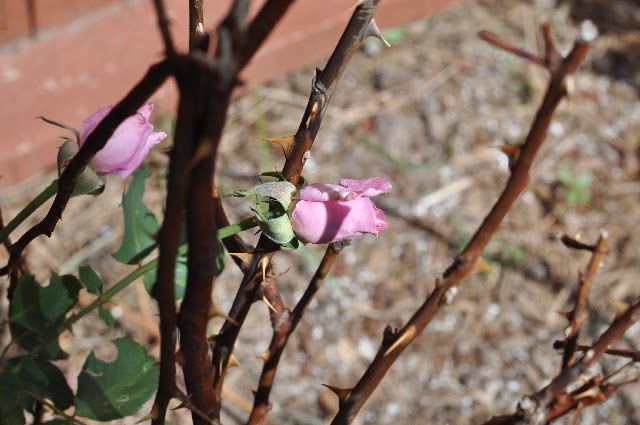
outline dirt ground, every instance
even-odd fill
[[[389,219],[389,228],[378,237],[359,237],[347,248],[289,344],[272,395],[272,424],[325,424],[337,409],[337,400],[321,383],[350,388],[357,380],[375,354],[385,325],[400,327],[425,299],[435,282],[489,210],[509,176],[505,157],[491,146],[522,141],[545,89],[546,73],[477,39],[477,31],[485,29],[536,52],[540,46],[539,24],[549,21],[562,52],[567,52],[578,33],[579,19],[592,19],[602,34],[575,80],[575,93],[560,106],[534,168],[529,189],[524,193],[485,252],[495,271],[468,277],[454,303],[443,309],[426,331],[399,359],[355,422],[359,424],[479,424],[495,415],[512,412],[520,398],[543,387],[559,370],[561,357],[551,346],[562,337],[567,322],[557,313],[570,307],[580,270],[584,268],[589,256],[565,248],[556,238],[561,231],[594,243],[602,229],[608,231],[611,251],[596,281],[590,300],[593,314],[580,342],[589,343],[604,330],[616,314],[607,297],[629,302],[640,296],[640,229],[640,24],[640,4],[619,0],[609,2],[619,15],[598,9],[605,1],[553,1],[475,0],[447,10],[434,17],[388,32],[392,48],[369,42],[352,60],[328,111],[304,175],[311,182],[336,182],[341,178],[388,177],[394,190],[378,198]],[[262,87],[257,87],[233,104],[220,154],[219,168],[220,192],[227,193],[256,184],[255,173],[280,169],[284,161],[280,149],[258,139],[294,134],[309,93],[312,68]],[[122,235],[120,200],[124,184],[113,177],[102,197],[73,199],[51,240],[37,239],[27,251],[29,266],[45,282],[49,271],[68,272],[88,262],[109,282],[117,282],[129,269],[110,259]],[[155,306],[139,282],[121,294],[111,310],[118,320],[115,329],[105,328],[98,319],[79,322],[72,335],[63,335],[63,347],[74,355],[64,366],[71,378],[78,373],[89,350],[109,351],[106,342],[124,334],[148,345],[151,354],[158,355]],[[241,334],[235,352],[246,370],[233,369],[226,382],[225,425],[246,417],[263,362],[258,358],[272,338],[266,305],[255,305]],[[303,292],[323,252],[322,247],[309,246],[293,253],[278,253],[274,260],[285,304],[291,308]],[[602,405],[583,412],[580,424],[640,424],[640,384],[634,383]],[[0,197],[5,220],[49,183],[46,179],[4,192]],[[229,308],[241,276],[229,260],[227,269],[216,285],[214,300],[223,311]],[[147,203],[160,214],[164,195],[159,176],[145,194]],[[231,219],[247,217],[251,206],[247,200],[226,198]],[[640,324],[636,323],[616,347],[640,350]],[[166,171],[166,156],[157,151],[151,158],[157,177]],[[620,359],[604,358],[598,367],[606,373],[624,364]],[[158,125],[170,129],[169,112]],[[214,319],[210,328],[213,334],[222,323]],[[186,416],[178,412],[173,421],[181,424]]]

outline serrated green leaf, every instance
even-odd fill
[[[134,173],[134,177],[128,189],[123,197],[122,206],[124,214],[125,229],[122,244],[118,250],[112,254],[113,258],[117,261],[126,264],[136,264],[149,254],[157,245],[157,242],[154,237],[159,229],[159,224],[156,218],[143,202],[143,196],[145,188],[145,181],[151,174],[150,168],[146,164],[143,169]]]
[[[74,398],[73,394],[63,374],[55,365],[44,359],[37,357],[30,358],[25,356],[12,359],[9,361],[7,366],[10,370],[19,365],[15,372],[16,376],[24,383],[24,389],[44,399],[50,399],[60,410],[65,410],[73,404]],[[28,396],[28,405],[33,405],[34,400]]]
[[[10,329],[13,340],[21,347],[30,350],[51,340],[39,354],[50,359],[60,359],[67,357],[58,344],[57,337],[51,342],[52,334],[56,332],[63,321],[67,312],[73,307],[78,300],[78,295],[81,285],[76,277],[69,275],[59,276],[52,273],[50,285],[42,288],[35,280],[34,276],[25,276],[21,277],[10,306]]]
[[[6,372],[0,375],[0,423],[4,425],[25,425],[25,419],[22,407],[22,401],[25,397],[24,392],[25,388],[21,379],[11,372]]]
[[[98,312],[99,316],[108,327],[113,327],[115,323],[115,319],[111,313],[108,309],[101,305],[100,307],[99,305]]]
[[[78,378],[78,389],[76,397],[76,415],[92,419],[103,421],[115,420],[136,413],[157,389],[159,372],[154,359],[147,354],[143,346],[127,338],[121,338],[114,341],[118,354],[116,360],[110,363],[102,361],[96,358],[93,351],[88,357]]]
[[[81,281],[87,289],[87,291],[93,294],[98,294],[100,290],[103,286],[103,282],[98,275],[91,266],[86,265],[79,268],[79,277]]]

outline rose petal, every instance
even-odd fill
[[[339,185],[318,183],[307,186],[300,190],[297,195],[298,199],[310,201],[328,201],[344,199],[351,199],[355,198],[355,194],[349,189]]]
[[[382,193],[386,193],[390,191],[392,187],[389,181],[383,177],[375,177],[371,178],[358,180],[344,179],[340,180],[339,184],[344,187],[349,189],[354,192],[359,196],[369,197],[376,196]]]
[[[80,147],[84,143],[89,135],[114,107],[116,105],[109,105],[99,110],[83,121],[81,125],[79,130],[80,138]]]
[[[136,114],[126,119],[115,131],[104,147],[94,157],[91,162],[91,166],[98,172],[112,174],[125,178],[132,174],[139,166],[148,154],[152,146],[166,138],[166,132],[153,132],[154,127],[148,121],[153,108],[153,104],[146,104],[140,108]],[[113,106],[108,106],[98,111],[82,123],[80,131],[80,145],[84,143],[89,135],[113,108]]]
[[[352,200],[317,202],[302,200],[297,202],[291,216],[291,223],[298,237],[306,242],[319,244],[332,242],[366,233],[377,235],[380,230],[384,230],[388,226],[383,212],[376,208],[372,201],[367,198],[357,198]]]

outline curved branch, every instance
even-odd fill
[[[436,283],[436,287],[404,327],[394,332],[390,327],[385,330],[380,348],[374,359],[348,397],[341,405],[331,425],[341,425],[351,423],[394,362],[416,337],[421,334],[442,306],[450,302],[460,281],[478,269],[480,255],[510,209],[528,183],[530,169],[534,158],[544,140],[554,112],[561,99],[566,95],[565,80],[578,66],[584,58],[590,46],[586,41],[580,39],[575,42],[573,49],[567,58],[555,57],[545,58],[545,64],[551,73],[551,78],[544,98],[538,110],[529,132],[512,169],[512,173],[502,193],[470,241]],[[548,46],[546,52],[555,52],[554,46]],[[510,44],[502,41],[501,48]],[[543,27],[543,32],[548,33],[548,27]],[[548,36],[545,41],[553,43]],[[517,48],[508,48],[510,52]]]

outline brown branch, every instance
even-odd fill
[[[23,255],[20,255],[18,260],[17,267],[12,270],[9,277],[9,285],[7,289],[7,299],[11,301],[14,292],[17,287],[19,281],[20,275],[27,275],[31,274],[28,265],[27,265]],[[8,253],[11,253],[11,238],[8,234],[7,237],[2,241],[2,245],[4,246]],[[0,231],[5,229],[1,208],[0,211]]]
[[[583,356],[570,367],[562,371],[544,388],[534,395],[526,397],[520,402],[516,413],[492,418],[484,425],[513,425],[525,423],[533,425],[542,425],[584,406],[602,403],[607,399],[623,384],[637,381],[640,377],[640,372],[633,362],[628,364],[603,380],[600,376],[590,379],[578,388],[570,393],[566,392],[569,385],[581,380],[584,373],[599,359],[602,354],[613,351],[607,347],[620,339],[628,329],[640,319],[640,299],[625,312],[615,319],[608,328],[593,345],[586,350]],[[628,371],[630,364],[632,369]]]
[[[78,152],[69,163],[60,177],[58,193],[48,213],[44,218],[25,233],[16,243],[11,246],[11,254],[7,265],[0,270],[0,275],[7,275],[17,264],[23,251],[34,238],[43,235],[50,237],[57,223],[61,218],[79,176],[89,162],[98,151],[102,149],[117,127],[128,117],[134,114],[171,74],[183,58],[175,57],[165,60],[150,67],[143,79],[116,105],[90,135]]]
[[[200,51],[207,51],[208,37],[204,30],[204,23],[203,0],[189,0],[189,52]]]
[[[342,75],[355,51],[368,36],[376,33],[372,31],[372,20],[380,0],[362,0],[354,11],[337,45],[329,59],[324,70],[317,69],[312,84],[312,89],[307,106],[293,142],[290,153],[287,157],[282,173],[288,181],[297,184],[303,168],[305,160],[311,149],[322,122],[323,117],[330,100]]]
[[[583,356],[570,367],[564,370],[546,387],[536,395],[536,399],[542,404],[550,402],[550,398],[563,392],[569,384],[573,382],[599,359],[602,354],[606,352],[609,346],[620,339],[623,336],[627,329],[640,319],[640,299],[626,311],[626,312],[615,319],[609,327]]]
[[[279,362],[291,335],[295,330],[308,306],[324,282],[341,250],[350,243],[350,239],[329,244],[321,261],[305,292],[291,313],[283,307],[274,281],[268,281],[264,286],[264,293],[267,299],[276,310],[270,312],[273,330],[273,336],[268,351],[263,354],[265,362],[255,395],[253,407],[247,425],[257,425],[262,423],[270,407],[269,399]]]
[[[513,45],[501,39],[493,33],[485,30],[483,30],[478,33],[479,38],[503,50],[504,50],[540,66],[546,67],[546,60],[538,55]]]
[[[242,54],[247,41],[246,15],[248,11],[248,0],[237,0],[218,30],[218,47],[216,51],[214,73],[202,75],[204,83],[201,90],[194,95],[197,112],[196,124],[199,129],[193,142],[196,147],[190,161],[193,166],[187,201],[187,224],[189,247],[188,267],[189,271],[186,290],[180,313],[181,347],[184,357],[184,370],[185,380],[193,404],[210,418],[216,419],[220,418],[222,378],[226,370],[233,345],[222,346],[214,339],[213,358],[209,358],[209,344],[206,333],[211,305],[211,297],[215,276],[214,264],[219,248],[215,212],[215,204],[212,200],[215,184],[214,180],[215,162],[231,94],[238,81],[238,74],[244,65]],[[195,425],[201,423],[202,419],[192,414]],[[209,96],[198,101],[197,93],[203,93]],[[264,39],[252,41],[260,45]],[[254,274],[244,274],[250,277]]]
[[[325,71],[318,71],[312,85],[312,90],[290,153],[287,158],[282,172],[289,182],[297,183],[303,168],[305,156],[310,150],[320,126],[325,109],[339,79],[353,53],[368,34],[368,29],[379,0],[364,0],[357,7],[328,63]],[[240,330],[262,281],[260,266],[264,260],[269,261],[274,252],[280,247],[262,234],[246,271],[229,313],[231,319],[225,322],[216,338],[213,353],[213,365],[223,365],[216,370],[215,386],[217,394],[220,395],[227,368],[228,358],[232,351]],[[254,53],[257,49],[251,36],[265,38],[275,16],[283,15],[287,1],[268,1],[250,26],[247,43],[239,59],[239,64],[246,64],[245,55]]]
[[[280,21],[294,0],[280,0],[276,1],[267,1],[255,17],[247,29],[246,40],[241,51],[237,56],[238,64],[239,68],[243,68],[253,57],[272,31]]]
[[[477,270],[482,252],[511,207],[528,184],[529,172],[534,158],[544,140],[555,109],[566,93],[565,78],[578,67],[589,49],[589,44],[579,38],[575,43],[571,52],[566,58],[545,58],[544,64],[552,74],[545,96],[532,124],[530,131],[525,140],[519,157],[513,166],[511,175],[504,190],[470,241],[445,272],[442,277],[436,281],[436,287],[409,321],[401,330],[394,332],[389,327],[385,330],[380,349],[372,362],[340,408],[332,424],[350,424],[378,385],[390,367],[411,342],[422,332],[442,306],[450,302],[460,281],[470,274]],[[496,43],[497,38],[491,42],[509,51],[519,54],[516,48],[505,42]],[[523,56],[540,65],[540,60]],[[549,45],[546,52],[555,51],[555,47]],[[543,31],[547,32],[549,28],[543,27]],[[552,44],[550,37],[547,42]]]
[[[604,256],[608,254],[607,234],[602,232],[596,244],[585,272],[580,274],[578,285],[578,291],[574,308],[569,313],[568,318],[570,323],[566,333],[567,337],[562,359],[562,368],[563,370],[569,367],[573,364],[573,357],[582,326],[588,319],[589,314],[588,309],[588,296],[592,286],[593,281],[602,264]]]
[[[161,345],[159,385],[154,404],[155,415],[152,425],[164,425],[168,403],[175,393],[175,361],[177,314],[175,302],[175,267],[182,224],[186,193],[188,185],[187,161],[192,155],[193,146],[191,142],[194,138],[196,112],[193,105],[193,93],[198,91],[193,87],[194,81],[185,77],[177,79],[181,92],[173,147],[170,153],[170,160],[164,220],[159,235],[159,263],[156,283],[153,289],[153,294],[159,305]]]
[[[170,21],[166,13],[166,9],[163,0],[153,0],[156,12],[158,25],[165,48],[165,55],[170,56],[175,54],[175,49],[173,41],[169,27]]]
[[[627,358],[635,362],[640,362],[640,351],[635,350],[613,349],[607,349],[604,354],[620,357]],[[566,340],[558,340],[554,342],[553,347],[556,350],[563,350],[566,345]],[[585,352],[592,348],[591,346],[576,344],[575,351]]]

